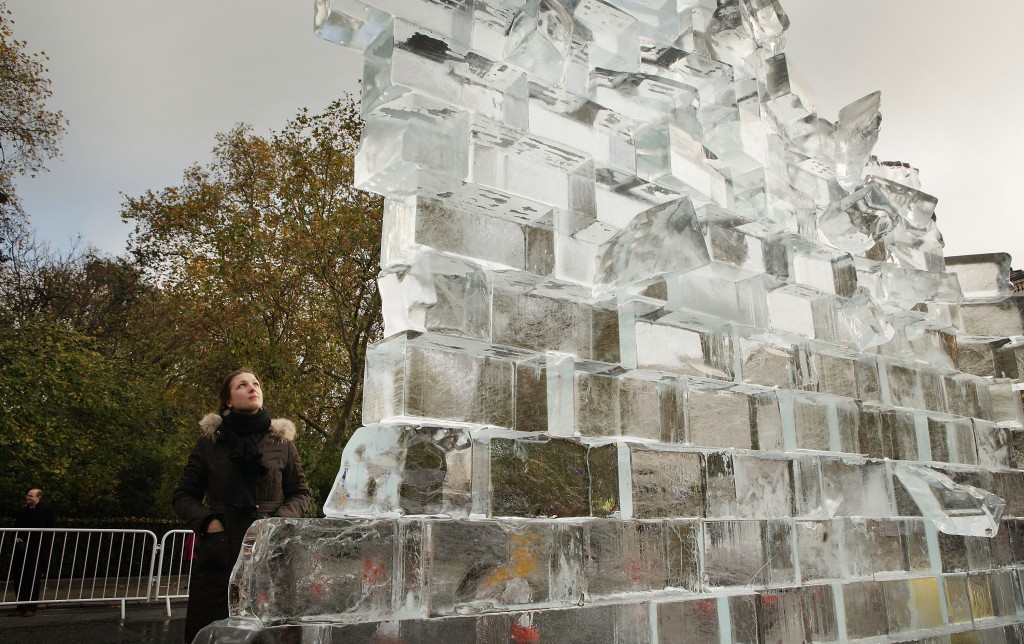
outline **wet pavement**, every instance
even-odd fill
[[[123,644],[136,643],[159,644],[181,644],[184,630],[185,602],[174,602],[172,606],[172,616],[168,617],[163,603],[127,606],[125,620],[121,619],[120,604],[96,604],[68,607],[58,605],[42,606],[33,617],[21,617],[11,605],[0,608],[0,642],[7,644],[36,644],[54,642],[62,644]]]

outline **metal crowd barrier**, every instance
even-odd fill
[[[105,602],[119,602],[123,619],[128,601],[148,602],[163,599],[170,617],[172,599],[188,597],[188,577],[191,571],[191,530],[176,530],[166,533],[158,545],[156,535],[148,530],[86,529],[53,528],[49,529],[0,528],[0,606],[34,603],[47,604]]]
[[[193,550],[193,541],[194,533],[190,530],[174,530],[166,532],[161,539],[159,547],[159,561],[157,567],[157,575],[155,581],[155,599],[165,599],[167,616],[171,616],[171,599],[187,599],[192,563],[194,559]]]

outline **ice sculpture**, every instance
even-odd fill
[[[777,0],[317,0],[316,29],[319,36],[362,53],[364,133],[356,170],[358,186],[386,196],[380,279],[387,337],[368,350],[363,426],[348,443],[323,521],[270,520],[254,525],[234,573],[232,619],[203,632],[208,641],[573,642],[1023,641],[1024,617],[1020,570],[1024,564],[1021,380],[1024,375],[1024,300],[1010,290],[1008,255],[944,259],[933,197],[922,191],[917,169],[871,156],[881,122],[878,93],[850,103],[833,123],[817,113],[815,98],[784,51],[789,19]]]

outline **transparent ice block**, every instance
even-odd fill
[[[632,517],[647,519],[671,517],[704,517],[703,491],[704,485],[701,453],[690,451],[645,449],[639,446],[630,446],[629,455],[632,501]]]
[[[1004,298],[1012,293],[1012,287],[1010,283],[1010,276],[1012,257],[1006,253],[991,253],[956,257],[947,262],[948,270],[957,275],[965,297],[969,299],[983,299]]]
[[[610,291],[637,281],[659,275],[690,270],[708,263],[710,259],[705,241],[698,224],[697,216],[690,199],[684,198],[645,211],[636,215],[630,223],[602,246],[598,260],[598,290]]]
[[[877,141],[881,122],[880,105],[880,92],[874,92],[852,103],[840,110],[835,136],[837,165],[836,169],[838,181],[848,191],[854,191],[860,184],[872,149]]]
[[[357,50],[363,51],[386,30],[390,28],[392,17],[387,11],[383,11],[358,0],[316,0],[315,5],[314,31],[317,36],[325,40]]]
[[[968,485],[956,483],[947,476],[933,469],[908,463],[895,463],[894,474],[913,499],[924,518],[932,519],[939,530],[946,534],[984,536],[993,536],[996,532],[1006,503],[1003,499],[989,492]]]
[[[386,425],[361,427],[350,438],[343,452],[339,472],[330,495],[324,504],[324,513],[330,517],[362,515],[381,515],[393,513],[468,515],[470,511],[471,436],[469,431],[461,428]]]
[[[503,57],[509,62],[525,70],[532,76],[548,84],[556,84],[562,80],[570,50],[573,28],[573,19],[559,0],[528,0],[516,14],[508,31]]]

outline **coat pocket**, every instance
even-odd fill
[[[220,570],[232,567],[235,562],[231,552],[230,542],[227,531],[214,533],[207,533],[198,540],[198,545],[196,565],[209,570]]]

